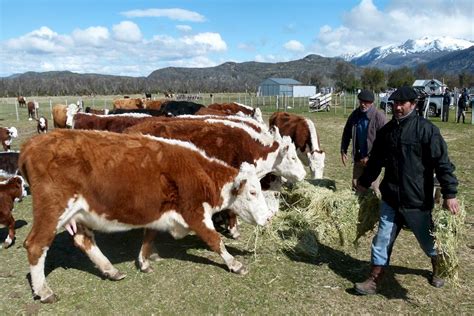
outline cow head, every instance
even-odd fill
[[[69,129],[70,128],[73,126],[73,121],[74,115],[78,113],[80,109],[76,104],[72,103],[67,106],[66,115],[67,116],[66,121],[66,125]]]
[[[17,129],[14,127],[10,127],[9,129],[8,127],[8,132],[11,138],[16,138],[18,135]]]
[[[284,177],[290,182],[294,182],[301,181],[306,177],[306,172],[303,164],[298,157],[295,146],[290,137],[288,136],[281,137],[279,132],[278,127],[274,126],[273,129],[274,140],[279,143],[279,150],[277,158],[273,167],[273,173],[280,176]]]
[[[260,182],[257,176],[255,166],[245,162],[241,166],[238,174],[234,180],[231,191],[232,196],[229,207],[235,214],[239,215],[242,219],[250,224],[264,226],[272,216],[272,214],[267,205],[263,194],[261,188]]]
[[[12,196],[15,200],[17,202],[18,202],[22,201],[23,197],[26,197],[27,193],[27,192],[25,188],[25,183],[24,179],[20,176],[15,176],[10,178],[6,181],[2,183],[5,184],[11,188]]]
[[[324,151],[316,150],[311,151],[313,152],[308,151],[306,154],[309,161],[309,167],[311,171],[313,179],[322,179],[323,177],[324,168],[325,164],[325,153]]]

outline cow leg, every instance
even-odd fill
[[[204,221],[192,221],[189,227],[192,230],[209,246],[211,250],[217,253],[221,256],[231,272],[244,275],[248,272],[244,265],[235,259],[227,250],[217,231],[215,231],[211,220],[208,220],[212,223],[209,224],[210,227],[204,224]]]
[[[233,239],[239,239],[240,237],[240,233],[238,229],[238,221],[237,217],[233,212],[229,212],[228,224],[228,228],[230,235]]]
[[[55,236],[55,225],[54,221],[48,221],[48,219],[40,218],[35,217],[32,228],[24,243],[24,247],[26,248],[30,269],[31,285],[35,298],[39,298],[42,303],[53,303],[59,299],[49,287],[46,281],[44,270],[45,261],[48,250]]]
[[[8,227],[8,233],[7,237],[3,243],[2,248],[6,248],[10,247],[14,240],[15,236],[15,221],[12,215],[10,213],[9,216],[4,224]]]
[[[84,252],[97,267],[101,272],[104,276],[111,280],[115,280],[115,281],[123,279],[126,275],[122,273],[112,265],[112,264],[108,259],[100,250],[95,241],[94,235],[92,231],[82,225],[78,224],[77,227],[77,231],[74,236],[74,244]]]
[[[157,234],[157,230],[144,229],[144,236],[141,249],[138,258],[138,266],[142,272],[149,273],[153,271],[152,266],[151,268],[149,260],[156,261],[161,259],[157,252],[157,251],[154,245],[154,241]]]

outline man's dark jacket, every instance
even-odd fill
[[[341,142],[341,152],[346,154],[348,149],[349,144],[352,138],[352,153],[353,159],[356,152],[356,134],[357,124],[362,113],[363,112],[358,108],[352,112],[348,118],[344,128],[342,137]],[[367,135],[367,144],[368,154],[371,151],[376,134],[379,129],[386,124],[386,118],[384,113],[380,112],[373,106],[368,109],[366,113],[369,120]]]
[[[359,180],[360,185],[367,188],[379,175],[384,166],[385,174],[380,186],[383,200],[394,209],[415,209],[430,210],[434,207],[433,190],[433,171],[441,185],[442,198],[455,198],[457,191],[457,180],[453,173],[455,168],[448,158],[447,146],[438,128],[429,121],[419,116],[413,111],[409,116],[400,121],[393,119],[380,129],[375,140],[367,166]]]

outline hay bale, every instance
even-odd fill
[[[461,199],[460,204],[460,210],[458,214],[454,216],[447,210],[443,208],[441,204],[436,204],[432,214],[433,224],[433,229],[432,234],[435,239],[435,246],[442,259],[439,263],[438,267],[440,276],[453,283],[458,285],[458,275],[459,261],[457,253],[463,241],[465,228],[464,224],[466,215],[463,201]]]
[[[282,195],[281,211],[277,214],[268,230],[273,239],[278,242],[282,249],[301,255],[312,257],[317,256],[318,243],[323,243],[335,247],[347,247],[353,245],[362,236],[373,229],[378,219],[378,206],[379,200],[373,192],[358,196],[350,190],[341,190],[335,191],[334,181],[304,181],[298,183],[290,188],[283,188]]]

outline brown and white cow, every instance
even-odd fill
[[[97,110],[99,109],[94,109],[90,107],[86,107],[84,112],[87,113],[99,115],[105,115],[109,114],[109,110],[107,109]]]
[[[261,123],[264,123],[263,117],[260,108],[253,108],[247,105],[242,104],[234,102],[235,103],[215,103],[208,106],[207,108],[221,111],[222,112],[235,115],[246,116],[251,117]]]
[[[274,112],[269,121],[270,127],[277,126],[280,130],[281,135],[289,135],[295,144],[299,154],[300,159],[311,169],[313,179],[319,179],[323,178],[325,158],[325,152],[321,150],[319,138],[314,124],[310,119],[297,115],[284,112]]]
[[[26,191],[24,187],[24,182],[21,176],[13,176],[7,180],[0,182],[0,224],[8,227],[8,234],[2,245],[0,248],[8,248],[13,242],[15,238],[15,221],[12,213],[14,206],[14,201],[21,201],[24,196],[26,196]]]
[[[47,133],[48,129],[48,121],[45,116],[41,116],[40,118],[36,120],[37,122],[37,133],[39,134],[43,133]]]
[[[53,120],[53,124],[55,128],[70,128],[72,127],[74,115],[78,113],[80,109],[76,104],[72,103],[68,105],[59,104],[55,105],[52,110]]]
[[[38,111],[39,107],[39,103],[36,101],[30,101],[27,103],[28,115],[28,120],[32,120],[37,118]]]
[[[57,298],[46,282],[44,271],[45,257],[57,231],[66,225],[74,231],[74,244],[84,251],[105,276],[113,280],[120,280],[126,276],[115,268],[99,249],[94,240],[93,230],[108,232],[123,231],[141,227],[168,232],[175,238],[182,238],[192,230],[223,258],[230,271],[242,274],[247,272],[246,268],[227,251],[223,242],[213,226],[211,217],[215,213],[227,207],[251,224],[264,225],[272,218],[264,199],[254,166],[245,163],[238,170],[217,159],[209,157],[190,143],[148,136],[119,134],[99,131],[56,130],[50,133],[36,136],[28,140],[22,147],[19,164],[20,170],[30,185],[33,202],[33,222],[31,230],[25,241],[30,267],[32,290],[45,303],[55,302]]]
[[[151,119],[137,125],[127,128],[123,133],[139,133],[162,137],[189,141],[206,152],[210,156],[218,158],[235,167],[239,167],[244,162],[250,163],[256,166],[257,175],[261,178],[271,172],[277,175],[285,177],[289,182],[295,182],[303,180],[306,174],[303,164],[298,158],[295,147],[290,138],[286,136],[282,138],[277,130],[274,132],[272,142],[267,145],[262,142],[259,134],[244,125],[222,120],[203,120],[181,119],[177,118],[163,120]],[[239,234],[236,219],[227,228],[232,238],[238,238]],[[269,202],[275,205],[273,195],[268,192]],[[150,265],[146,262],[142,270],[146,271]],[[278,208],[274,207],[271,211],[276,214]]]
[[[13,138],[16,138],[18,135],[17,129],[14,127],[7,128],[5,127],[0,127],[0,142],[2,145],[4,151],[10,151]]]

